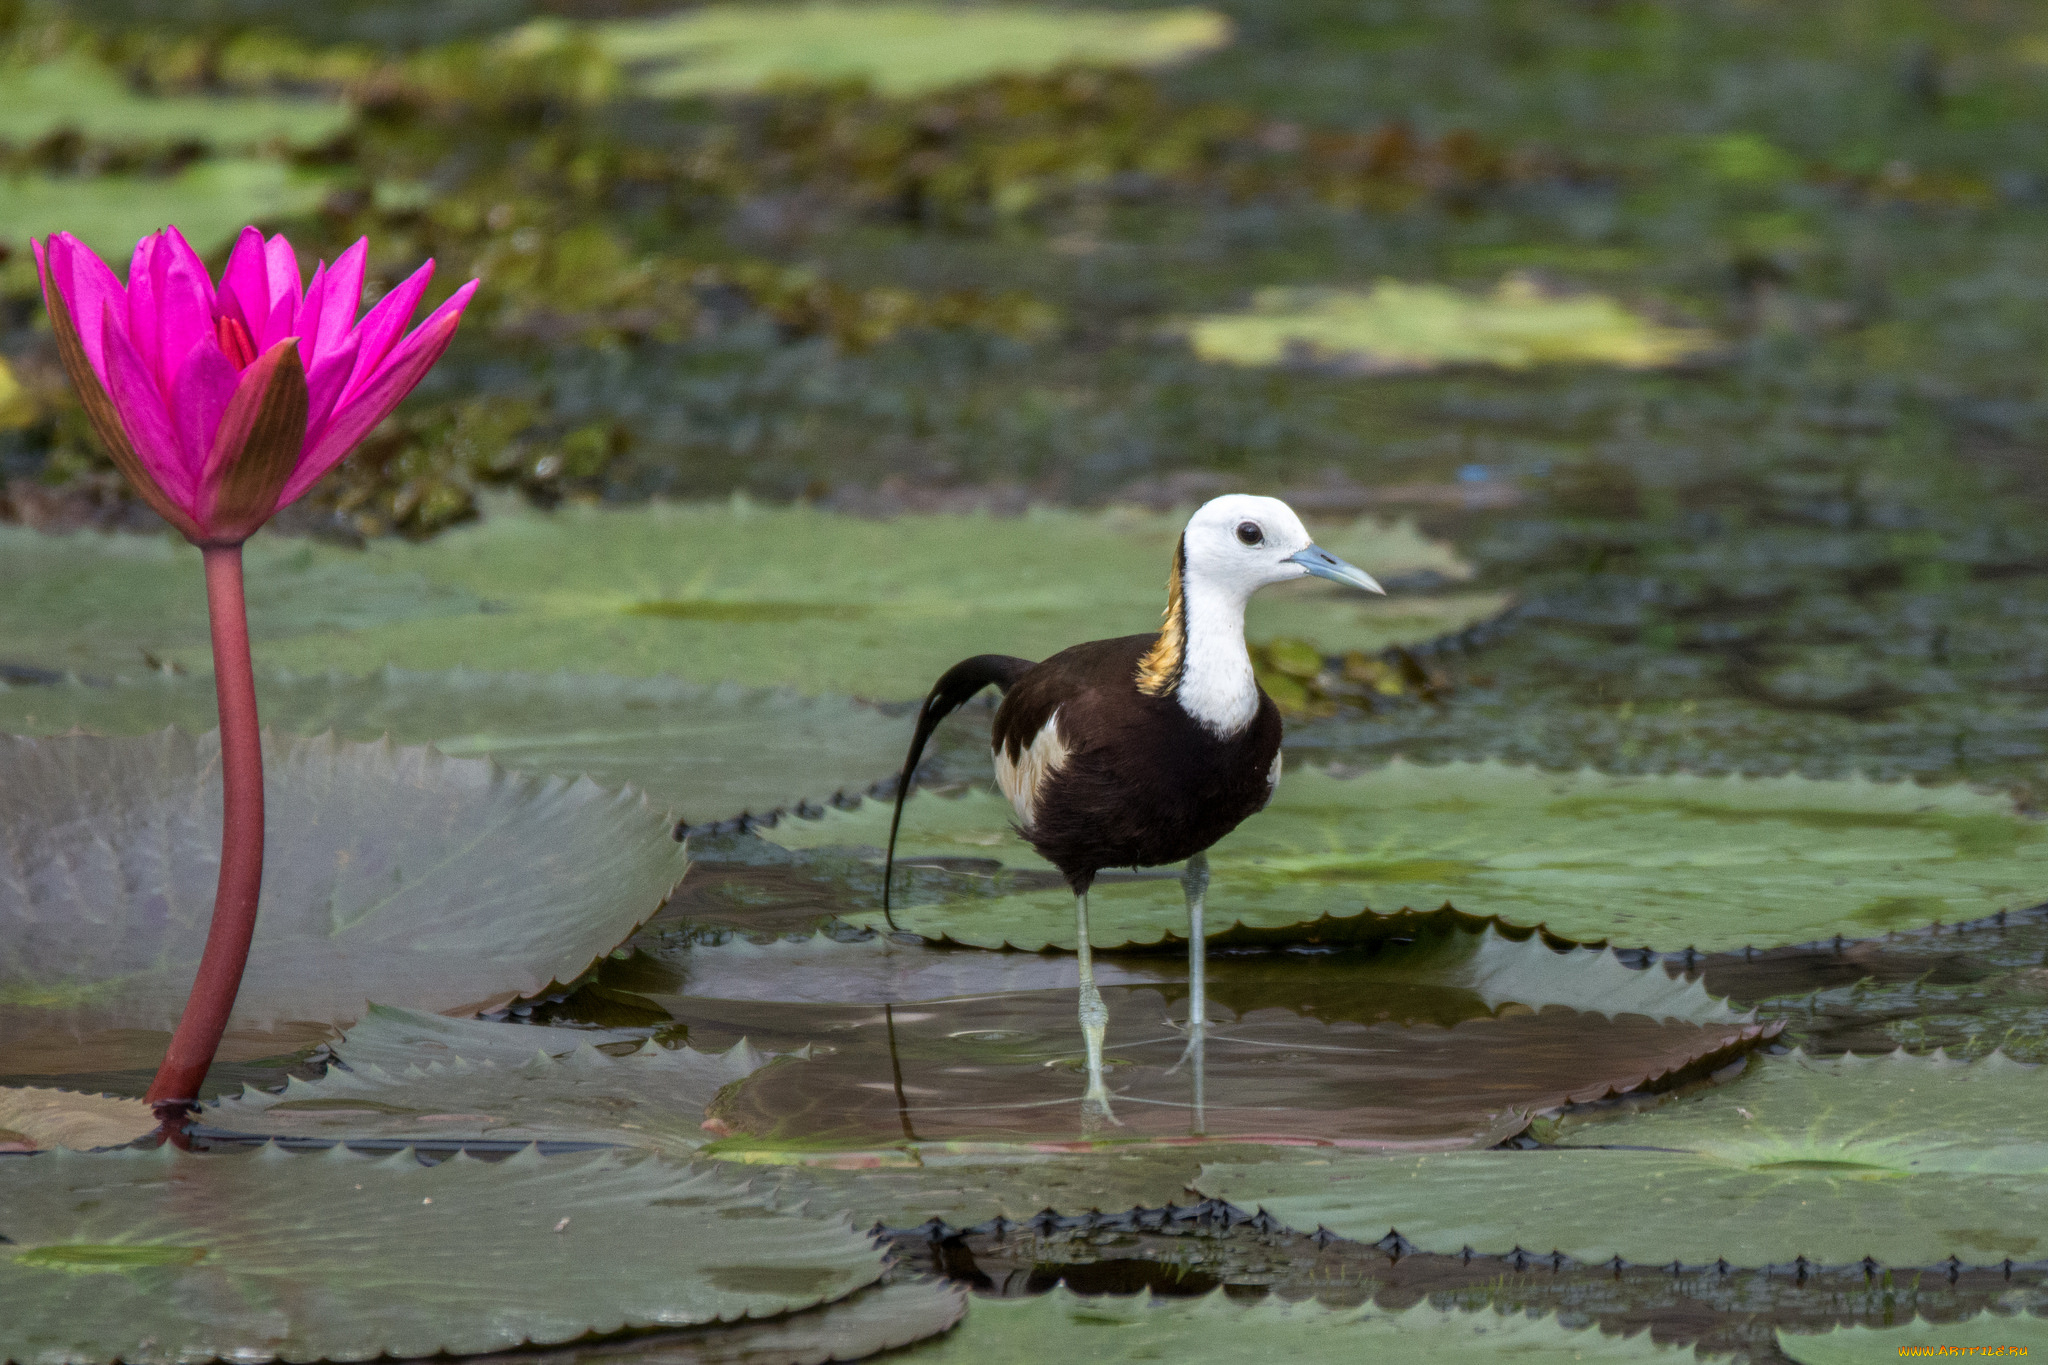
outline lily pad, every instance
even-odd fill
[[[151,1132],[158,1125],[150,1106],[138,1100],[41,1088],[0,1088],[0,1153],[62,1147],[82,1151],[122,1145]]]
[[[377,1161],[341,1150],[292,1156],[272,1147],[237,1156],[195,1156],[167,1148],[83,1156],[61,1153],[0,1164],[0,1202],[10,1243],[0,1251],[0,1295],[11,1307],[0,1326],[0,1356],[28,1365],[119,1360],[138,1365],[211,1359],[312,1361],[461,1354],[556,1342],[633,1327],[697,1324],[771,1315],[841,1298],[882,1275],[883,1257],[843,1221],[772,1213],[740,1184],[709,1170],[683,1171],[643,1157],[544,1158],[526,1151],[494,1165],[460,1155],[429,1168],[405,1151]]]
[[[2048,1174],[2048,1067],[2019,1064],[1996,1053],[1975,1064],[1897,1052],[1883,1057],[1811,1058],[1797,1051],[1755,1069],[1739,1085],[1704,1092],[1628,1117],[1576,1114],[1559,1121],[1545,1139],[1567,1147],[1620,1145],[1692,1152],[1756,1170],[1828,1166],[1904,1176],[1935,1173]]]
[[[1406,1309],[1328,1308],[1314,1301],[1290,1302],[1263,1296],[1246,1303],[1220,1288],[1201,1298],[1087,1297],[1059,1287],[1044,1295],[1011,1299],[977,1298],[963,1326],[909,1358],[932,1365],[1032,1365],[1048,1359],[1097,1363],[1189,1359],[1398,1360],[1408,1365],[1480,1361],[1693,1361],[1690,1345],[1656,1345],[1646,1331],[1631,1337],[1609,1336],[1594,1327],[1567,1328],[1554,1317],[1484,1310],[1468,1311],[1420,1303]]]
[[[1451,1027],[1333,1022],[1289,1008],[1257,1008],[1233,1017],[1212,998],[1210,1031],[1200,1052],[1188,1056],[1186,1039],[1166,1022],[1174,1000],[1162,990],[1115,986],[1102,991],[1111,1015],[1105,1057],[1115,1122],[1098,1124],[1082,1107],[1081,1038],[1072,992],[1044,992],[927,1003],[842,1023],[812,1060],[768,1068],[719,1097],[711,1122],[732,1139],[717,1151],[856,1149],[962,1143],[1034,1144],[1050,1150],[1098,1141],[1246,1141],[1425,1150],[1491,1145],[1521,1130],[1530,1112],[1633,1090],[1686,1071],[1723,1065],[1768,1035],[1761,1024],[1661,1024],[1636,1015],[1614,1018],[1557,1008],[1474,1019]]]
[[[586,776],[606,787],[632,785],[694,825],[828,798],[842,788],[857,791],[900,767],[906,745],[905,719],[843,697],[802,698],[791,692],[688,683],[672,678],[631,679],[567,674],[414,673],[388,667],[362,678],[334,673],[309,677],[268,670],[257,678],[259,713],[272,730],[309,735],[331,730],[349,740],[388,735],[399,743],[428,743],[449,756],[495,759],[506,766],[567,777]],[[212,678],[156,674],[89,685],[78,681],[0,689],[0,731],[57,735],[77,728],[101,734],[142,734],[171,725],[196,733],[215,727],[217,709]]]
[[[139,94],[116,73],[75,53],[54,61],[0,68],[0,142],[26,146],[62,131],[72,131],[92,140],[134,143],[199,143],[224,148],[246,147],[274,139],[294,146],[313,146],[338,136],[353,120],[353,110],[340,100],[227,97],[156,97]]]
[[[271,738],[266,742],[267,868],[256,934],[232,1023],[243,1030],[288,1020],[340,1023],[359,1017],[370,997],[433,1010],[457,1010],[570,981],[651,913],[686,866],[664,817],[635,793],[505,773],[493,764],[389,745]],[[9,875],[0,882],[0,1034],[11,1048],[37,1031],[169,1030],[186,996],[210,915],[218,850],[217,742],[169,732],[142,738],[73,737],[35,740],[0,736],[0,838]]]
[[[1451,365],[1488,365],[1519,370],[1542,364],[1599,364],[1638,370],[1672,365],[1712,350],[1716,340],[1705,330],[1658,324],[1597,293],[1548,293],[1524,276],[1509,276],[1488,295],[1469,294],[1438,284],[1382,281],[1370,290],[1280,288],[1260,290],[1248,312],[1207,315],[1190,324],[1191,346],[1204,359],[1241,365],[1309,364],[1368,374],[1424,372]]]
[[[1206,1166],[1198,1183],[1204,1194],[1266,1209],[1286,1223],[1371,1241],[1395,1229],[1423,1251],[1553,1251],[1591,1262],[1772,1264],[1850,1264],[1868,1257],[1891,1267],[1926,1266],[1954,1257],[1969,1265],[2035,1260],[2048,1253],[2048,1235],[2011,1214],[2048,1198],[2048,1071],[1995,1058],[1972,1064],[1906,1056],[1824,1062],[1797,1054],[1755,1062],[1742,1080],[1607,1121],[1567,1125],[1562,1149],[1377,1159],[1337,1155],[1319,1164],[1243,1163]]]
[[[845,1210],[857,1225],[904,1229],[928,1225],[933,1218],[954,1228],[970,1227],[999,1217],[1020,1223],[1049,1208],[1063,1212],[1114,1211],[1198,1202],[1191,1190],[1203,1160],[1218,1153],[1257,1155],[1253,1147],[1123,1144],[1074,1153],[973,1150],[949,1152],[941,1144],[926,1144],[915,1152],[845,1153],[808,1152],[793,1160],[778,1159],[778,1154],[732,1150],[722,1154],[727,1161],[746,1161],[750,1189],[768,1195],[774,1208],[792,1210]]]
[[[870,1286],[844,1299],[805,1312],[682,1332],[661,1332],[578,1344],[558,1349],[466,1358],[470,1365],[822,1365],[831,1361],[863,1359],[938,1335],[956,1326],[969,1311],[966,1286],[941,1279],[905,1279]]]
[[[1157,629],[1181,517],[1131,512],[908,516],[885,522],[807,509],[690,503],[623,509],[567,507],[550,514],[499,507],[481,524],[451,530],[425,544],[381,540],[358,552],[260,534],[248,545],[251,628],[257,662],[306,674],[369,672],[382,667],[657,675],[893,699],[919,698],[959,658],[992,650],[1042,657],[1081,640]],[[147,656],[199,673],[211,660],[197,551],[158,540],[85,534],[57,537],[0,526],[0,632],[11,661],[98,675],[141,672]],[[1499,595],[1463,592],[1378,599],[1303,582],[1261,593],[1247,618],[1252,637],[1306,638],[1333,652],[1376,649],[1461,628],[1500,610]],[[1444,576],[1449,552],[1404,523],[1329,526],[1328,547],[1384,578],[1421,570]]]
[[[1307,923],[1321,916],[1434,908],[1452,901],[1464,912],[1546,929],[1567,940],[1717,951],[1884,933],[2023,909],[2048,897],[2048,838],[2005,797],[1971,790],[1863,780],[1562,774],[1487,762],[1425,767],[1399,761],[1352,779],[1289,768],[1270,806],[1213,848],[1208,918],[1213,931]],[[1073,900],[1055,873],[1014,834],[1010,806],[992,791],[975,790],[953,799],[921,792],[906,803],[898,866],[933,857],[994,859],[1015,873],[1010,883],[985,875],[983,893],[921,904],[914,889],[895,912],[899,925],[930,937],[983,946],[1073,947]],[[1155,944],[1185,929],[1181,886],[1170,870],[1144,880],[1099,885],[1089,904],[1096,945]],[[816,821],[787,823],[764,835],[784,846],[859,851],[877,860],[886,841],[890,808],[878,800]],[[880,925],[878,907],[856,919]]]
[[[123,260],[140,237],[174,223],[202,253],[224,246],[250,221],[267,222],[311,210],[320,203],[334,183],[328,175],[264,158],[231,157],[202,160],[171,175],[160,177],[121,175],[78,177],[40,173],[0,176],[0,241],[25,254],[29,239],[64,229],[104,256]]]
[[[1778,1348],[1798,1365],[1847,1365],[1912,1356],[1984,1357],[2026,1355],[2036,1350],[2048,1351],[2048,1320],[2023,1313],[1985,1312],[1958,1322],[1932,1322],[1920,1317],[1896,1325],[1881,1327],[1837,1327],[1823,1335],[1778,1331]]]
[[[813,3],[798,5],[712,5],[658,18],[614,21],[594,27],[599,48],[636,71],[639,89],[656,97],[741,92],[791,80],[834,83],[861,79],[889,95],[907,95],[1005,73],[1039,73],[1071,62],[1143,66],[1170,63],[1224,46],[1231,39],[1231,22],[1215,10],[1189,8],[1124,12],[1011,5],[861,4]]]
[[[1701,980],[1625,966],[1610,949],[1551,948],[1536,936],[1513,938],[1491,926],[1412,916],[1399,923],[1403,932],[1366,949],[1244,952],[1213,955],[1206,968],[1209,998],[1241,1013],[1283,1003],[1327,1021],[1437,1023],[1446,1027],[1515,1007],[1538,1010],[1555,1005],[1592,1013],[1704,1024],[1746,1019],[1709,993]],[[601,963],[598,980],[659,1000],[665,996],[855,1004],[908,1003],[1071,987],[1077,970],[1066,956],[912,946],[884,935],[845,943],[821,936],[756,944],[737,937],[720,944],[644,944],[632,958]],[[1095,963],[1099,985],[1177,985],[1186,979],[1185,956],[1171,953],[1117,955]],[[715,878],[721,869],[698,864],[691,877]]]
[[[239,1097],[221,1100],[202,1115],[209,1126],[274,1137],[548,1141],[604,1142],[686,1156],[712,1139],[702,1128],[706,1107],[722,1088],[765,1066],[770,1059],[741,1042],[722,1055],[663,1048],[631,1034],[483,1022],[375,1007],[334,1049],[342,1063],[316,1082],[293,1078],[281,1094],[246,1088]]]

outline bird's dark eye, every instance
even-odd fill
[[[1261,528],[1256,522],[1246,521],[1239,524],[1236,530],[1237,538],[1244,544],[1248,546],[1254,546],[1263,542],[1263,532]]]

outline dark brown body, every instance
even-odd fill
[[[1116,867],[1147,867],[1182,861],[1205,850],[1267,804],[1273,789],[1284,728],[1277,707],[1261,689],[1253,721],[1235,735],[1221,739],[1184,711],[1169,685],[1156,694],[1140,689],[1140,664],[1166,636],[1147,634],[1075,645],[1040,663],[1010,656],[985,655],[963,660],[938,680],[924,702],[899,782],[884,879],[884,910],[890,909],[890,871],[902,808],[925,744],[942,718],[988,685],[1005,692],[991,735],[997,756],[1015,764],[1033,748],[1054,715],[1065,754],[1035,787],[1032,820],[1018,832],[1060,870],[1077,893],[1085,892],[1101,869]]]
[[[1179,862],[1204,851],[1268,803],[1284,728],[1277,707],[1262,691],[1254,720],[1236,735],[1221,739],[1185,712],[1173,695],[1146,695],[1137,685],[1139,663],[1159,637],[1146,634],[1076,645],[1028,669],[1011,684],[994,721],[993,744],[1015,762],[1030,748],[1054,713],[1067,756],[1038,785],[1032,824],[1018,832],[1062,872],[1078,894],[1106,867],[1147,867]]]

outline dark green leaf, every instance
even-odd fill
[[[340,1023],[359,1017],[368,998],[438,1011],[472,1007],[573,979],[652,912],[686,866],[662,816],[635,793],[612,794],[586,781],[538,780],[424,749],[272,737],[267,747],[267,872],[254,943],[233,1021],[242,1030],[288,1020]],[[37,1031],[168,1030],[182,1006],[210,916],[218,848],[218,774],[215,741],[170,732],[142,738],[0,739],[0,844],[10,875],[0,883],[0,1052],[34,1046]]]
[[[400,743],[429,743],[451,756],[493,758],[509,767],[570,777],[586,775],[604,786],[632,785],[694,824],[826,799],[842,788],[858,791],[901,766],[909,720],[842,697],[803,698],[789,692],[681,682],[671,677],[637,679],[568,674],[415,673],[388,667],[367,676],[258,674],[258,708],[267,727],[288,733],[315,734],[331,729],[346,739],[373,739],[387,733]],[[212,678],[156,674],[93,685],[74,682],[0,690],[0,731],[51,735],[77,728],[108,734],[143,734],[171,725],[199,734],[218,724]]]
[[[1492,763],[1419,766],[1398,761],[1355,778],[1290,768],[1270,805],[1213,848],[1208,914],[1211,931],[1301,924],[1329,915],[1435,909],[1449,901],[1468,913],[1546,929],[1566,939],[1705,951],[1859,937],[2024,909],[2048,894],[2048,837],[2007,798],[1962,787],[1797,778],[1619,777],[1587,772],[1559,774]],[[973,896],[899,908],[897,922],[924,935],[984,946],[1073,947],[1073,901],[1054,871],[1011,832],[1015,812],[994,792],[975,790],[953,799],[921,794],[906,805],[898,867],[932,857],[995,859],[1033,880],[1029,891]],[[1132,883],[1100,883],[1090,902],[1091,931],[1098,946],[1154,943],[1185,929],[1184,899],[1171,869]],[[765,836],[788,847],[855,849],[878,861],[890,818],[887,804],[873,800],[852,811],[829,810],[821,821],[787,823]]]
[[[840,1298],[881,1276],[882,1256],[842,1220],[777,1214],[724,1174],[608,1155],[547,1159],[526,1151],[494,1165],[463,1156],[425,1167],[408,1151],[375,1160],[339,1149],[303,1156],[268,1148],[240,1155],[190,1155],[169,1148],[0,1162],[0,1203],[11,1244],[0,1246],[0,1356],[29,1365],[122,1361],[137,1365],[212,1359],[313,1361],[462,1354],[566,1341],[632,1327],[687,1325],[771,1315]]]
[[[706,1107],[723,1087],[764,1066],[769,1059],[742,1043],[720,1055],[665,1049],[631,1034],[486,1022],[375,1007],[334,1048],[343,1064],[316,1081],[293,1079],[280,1095],[249,1089],[206,1110],[203,1120],[211,1126],[274,1137],[540,1140],[596,1141],[685,1155],[712,1139],[702,1128]]]
[[[1818,1264],[1845,1265],[1869,1256],[1890,1267],[1925,1266],[1956,1256],[1968,1265],[2039,1259],[2048,1235],[2012,1214],[2048,1199],[2048,1070],[1993,1057],[1974,1064],[1905,1055],[1820,1061],[1796,1053],[1755,1063],[1741,1080],[1669,1102],[1665,1107],[1564,1125],[1565,1149],[1455,1154],[1417,1159],[1338,1156],[1310,1163],[1272,1162],[1207,1166],[1198,1182],[1204,1193],[1263,1208],[1287,1223],[1374,1241],[1393,1227],[1425,1251],[1559,1250],[1588,1263],[1618,1256],[1635,1263],[1788,1264],[1801,1255]]]

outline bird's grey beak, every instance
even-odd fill
[[[1317,546],[1311,545],[1305,549],[1289,557],[1289,562],[1301,565],[1309,574],[1352,586],[1383,596],[1385,591],[1373,578],[1362,570],[1334,556]]]

